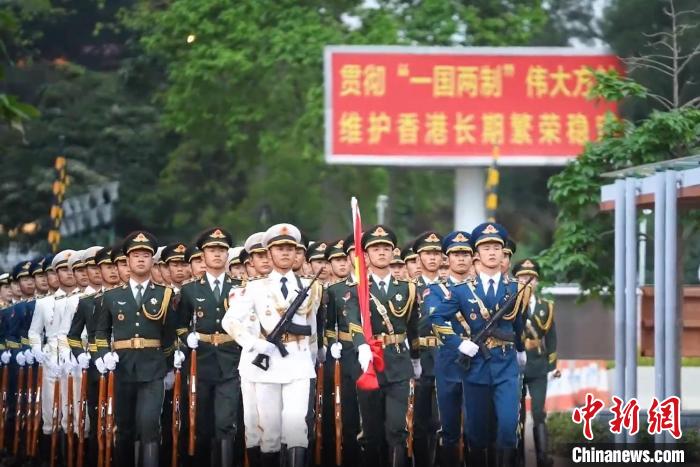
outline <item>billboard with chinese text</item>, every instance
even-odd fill
[[[490,164],[495,146],[499,151],[499,165],[560,165],[581,153],[586,142],[596,139],[607,111],[616,111],[615,104],[586,99],[592,81],[591,69],[622,69],[618,57],[598,49],[519,47],[494,48],[361,46],[328,46],[325,51],[325,105],[326,159],[328,163],[433,166],[481,166]]]

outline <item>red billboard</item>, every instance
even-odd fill
[[[435,166],[488,166],[497,147],[500,165],[560,165],[581,153],[584,143],[597,139],[607,111],[617,110],[613,103],[589,100],[585,97],[592,83],[591,69],[622,69],[617,57],[599,49],[519,47],[404,47],[382,46],[328,46],[325,51],[325,105],[326,159],[328,163]]]

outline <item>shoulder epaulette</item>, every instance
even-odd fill
[[[341,279],[338,279],[334,281],[327,284],[327,287],[330,287],[335,285],[338,284],[346,282],[348,280],[345,278]]]
[[[100,291],[94,291],[88,294],[82,294],[80,297],[80,299],[83,299],[95,297],[99,292]]]
[[[250,282],[258,280],[267,278],[269,276],[265,275],[258,275],[260,276],[256,276],[248,277],[247,282]]]

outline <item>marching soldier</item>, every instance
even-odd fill
[[[440,454],[439,465],[444,466],[455,466],[460,465],[460,439],[462,435],[463,405],[463,399],[462,380],[464,371],[456,362],[459,355],[458,351],[445,345],[439,345],[435,359],[435,377],[437,400],[441,423],[440,438]],[[442,241],[442,251],[448,258],[450,269],[450,275],[444,283],[431,285],[422,307],[429,311],[436,308],[444,298],[449,298],[452,288],[466,280],[471,263],[472,250],[469,233],[462,231],[454,231],[447,235]],[[454,319],[450,322],[454,334],[463,339],[470,338],[468,323],[462,314],[456,314]]]
[[[509,466],[514,464],[520,399],[519,368],[525,365],[524,345],[519,338],[522,331],[522,320],[520,316],[529,300],[527,289],[519,293],[520,285],[505,278],[500,271],[503,258],[503,246],[508,235],[503,227],[495,223],[484,223],[475,228],[471,236],[473,247],[479,254],[481,261],[479,274],[474,281],[468,281],[452,287],[448,296],[440,301],[429,315],[434,328],[440,338],[449,349],[458,351],[471,359],[463,378],[464,400],[468,425],[467,434],[470,449],[469,460],[476,465],[486,465],[490,436],[489,430],[483,430],[483,422],[489,418],[490,403],[493,403],[497,421],[495,466]],[[451,324],[460,312],[466,320],[473,336],[493,318],[498,309],[503,314],[490,337],[484,343],[491,357],[487,360],[481,355],[479,346],[471,340],[458,337]],[[515,300],[513,306],[504,310],[505,303],[511,299]]]
[[[306,255],[308,248],[309,244],[309,240],[305,233],[301,231],[301,237],[299,242],[295,250],[295,258],[294,263],[292,269],[295,273],[300,274],[305,274],[304,268],[307,263],[306,259]]]
[[[398,248],[394,248],[393,253],[392,260],[390,264],[390,268],[393,278],[400,280],[407,280],[407,274],[404,260],[401,257],[401,250]]]
[[[410,280],[416,279],[420,276],[421,272],[420,265],[418,261],[418,255],[414,252],[412,248],[413,244],[411,243],[404,247],[401,251],[401,257],[404,261],[406,268],[407,275]]]
[[[318,278],[319,282],[323,284],[326,284],[330,278],[331,274],[328,262],[325,258],[325,252],[328,246],[327,242],[318,241],[320,242],[313,242],[309,245],[306,257],[307,260],[311,266],[313,276],[315,276],[320,270],[321,272]]]
[[[63,356],[67,348],[66,321],[70,324],[73,303],[78,296],[77,284],[71,268],[71,258],[77,258],[79,253],[71,250],[64,250],[56,255],[51,263],[57,275],[60,287],[54,294],[38,300],[28,335],[34,357],[43,367],[42,392],[41,396],[42,406],[42,434],[39,446],[41,459],[49,459],[50,437],[52,430],[52,414],[54,389],[54,381],[59,380],[61,403],[59,407],[61,414],[66,414],[68,398],[67,387],[67,376],[64,371],[65,360]],[[67,420],[64,415],[61,419],[61,425],[63,432],[60,439],[64,440],[67,429]]]
[[[152,259],[157,247],[157,241],[151,233],[137,230],[125,238],[122,249],[128,263],[130,274],[128,283],[104,293],[95,331],[95,338],[99,357],[94,362],[99,372],[115,371],[115,417],[117,428],[115,465],[126,466],[134,465],[134,441],[140,441],[142,465],[146,467],[155,467],[159,465],[160,416],[164,394],[163,380],[168,370],[168,364],[165,352],[173,343],[175,335],[175,324],[171,306],[172,288],[154,284],[151,278]],[[181,365],[185,355],[175,351],[174,365]],[[113,337],[111,352],[108,342]]]
[[[263,245],[264,232],[257,232],[248,237],[244,244],[244,248],[247,254],[247,260],[254,271],[252,276],[249,273],[249,277],[265,276],[270,273],[272,269],[266,248]]]
[[[197,412],[196,427],[189,427],[196,430],[196,461],[207,462],[212,455],[211,465],[231,467],[234,460],[233,444],[238,430],[238,414],[240,402],[240,378],[237,369],[242,349],[223,328],[221,322],[228,306],[228,298],[231,288],[242,283],[225,274],[228,249],[232,242],[231,235],[222,228],[212,228],[202,233],[197,240],[197,247],[202,251],[206,269],[204,276],[183,286],[178,307],[178,335],[186,335],[186,344],[191,349],[197,349]]]
[[[87,454],[88,465],[97,465],[97,413],[99,373],[95,367],[93,358],[97,358],[97,349],[95,337],[96,319],[99,314],[104,292],[119,286],[120,280],[117,268],[112,262],[112,247],[102,247],[97,251],[92,259],[88,259],[88,274],[93,276],[93,284],[95,279],[94,272],[90,271],[91,266],[95,268],[101,279],[101,284],[98,290],[92,293],[81,296],[67,336],[68,343],[78,367],[87,370],[88,383],[87,388],[87,416],[85,424],[86,428],[93,427],[89,431]]]
[[[537,262],[531,259],[525,259],[514,266],[513,274],[519,281],[526,281],[532,278],[531,284],[534,290],[527,308],[524,341],[527,354],[527,361],[524,373],[524,383],[531,396],[531,410],[533,421],[533,436],[535,444],[537,463],[538,467],[549,467],[554,463],[548,453],[548,435],[547,431],[545,405],[547,388],[548,374],[553,371],[554,376],[558,377],[556,348],[557,344],[556,329],[554,318],[554,305],[552,301],[543,299],[536,293],[537,286],[540,276],[540,268]]]
[[[287,355],[283,357],[275,345],[264,338],[272,331],[297,295],[297,291],[308,286],[310,281],[295,274],[292,269],[294,263],[297,246],[301,239],[300,231],[292,224],[277,224],[267,229],[262,240],[262,247],[268,249],[273,269],[267,277],[250,280],[243,289],[232,291],[229,310],[224,319],[224,328],[244,347],[239,368],[242,377],[254,384],[255,403],[247,397],[244,401],[244,412],[246,416],[246,440],[249,430],[260,436],[261,464],[265,466],[279,466],[280,452],[283,442],[287,447],[288,466],[297,467],[305,465],[308,442],[308,429],[306,420],[311,382],[315,375],[314,365],[318,346],[311,341],[315,336],[316,314],[320,305],[323,291],[320,284],[314,283],[308,295],[292,318],[294,332],[289,327],[282,339]],[[268,356],[267,371],[253,363],[258,354]],[[248,412],[257,412],[257,426],[249,426]]]
[[[515,255],[517,248],[515,241],[510,238],[508,238],[505,243],[503,250],[504,256],[501,269],[504,276],[509,277],[511,267],[512,257]]]
[[[205,273],[206,269],[203,258],[203,253],[194,245],[190,245],[187,249],[185,253],[184,261],[190,265],[191,273],[191,277],[198,279],[202,277]]]
[[[183,243],[178,242],[170,244],[164,248],[161,254],[162,263],[161,267],[161,271],[166,270],[168,271],[167,275],[174,290],[175,294],[179,293],[184,283],[190,278],[190,274],[188,265],[185,261],[185,253],[188,247]]]
[[[116,245],[112,246],[110,257],[113,265],[115,265],[120,282],[120,285],[123,285],[129,282],[130,276],[130,271],[129,266],[127,262],[127,258],[123,251],[121,243]]]
[[[165,246],[161,246],[156,249],[155,255],[154,253],[153,258],[153,265],[151,269],[151,278],[154,283],[162,285],[166,285],[164,277],[161,271],[161,253]]]
[[[241,260],[241,254],[244,248],[240,246],[229,249],[228,271],[232,278],[236,278],[242,280],[246,278],[246,269]]]
[[[60,286],[56,272],[53,270],[52,263],[54,256],[53,254],[48,254],[50,255],[45,256],[45,271],[47,276],[47,280],[49,287],[49,294],[55,293],[59,288]]]
[[[330,263],[333,275],[338,277],[337,281],[329,285],[326,290],[327,300],[325,332],[326,340],[330,355],[336,360],[340,360],[342,380],[341,389],[342,439],[342,457],[343,465],[350,466],[358,465],[360,458],[360,453],[357,438],[360,431],[360,421],[356,387],[355,383],[361,372],[350,333],[346,305],[356,286],[349,274],[350,270],[347,252],[343,249],[347,243],[340,239],[326,250],[326,258]],[[333,409],[332,404],[327,404],[328,409],[324,418],[332,420]],[[348,247],[354,250],[354,244]],[[333,429],[327,433],[334,433]]]
[[[427,231],[415,239],[412,249],[417,255],[421,271],[421,275],[416,280],[417,301],[420,307],[419,312],[420,325],[419,330],[419,337],[412,346],[420,347],[420,364],[422,371],[417,381],[415,395],[415,428],[414,443],[415,461],[418,466],[432,467],[434,465],[437,443],[436,433],[440,426],[435,397],[435,378],[434,369],[438,338],[433,334],[428,317],[428,309],[423,306],[423,296],[431,285],[439,282],[438,270],[442,261],[442,238],[436,231]]]
[[[420,375],[420,350],[411,344],[410,351],[406,341],[413,344],[418,337],[418,309],[414,283],[392,279],[389,266],[396,243],[396,236],[388,227],[377,225],[364,232],[361,239],[363,248],[368,258],[371,327],[374,339],[381,340],[384,350],[385,371],[378,374],[380,388],[375,391],[358,391],[362,425],[361,442],[365,457],[364,463],[368,465],[384,465],[382,453],[383,441],[388,446],[392,467],[405,466],[407,458],[406,445],[408,433],[406,423],[410,379]],[[371,349],[362,331],[360,308],[357,293],[352,293],[345,306],[348,314],[349,327],[362,371],[366,371],[373,358]]]

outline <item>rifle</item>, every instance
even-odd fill
[[[97,422],[97,430],[96,432],[98,444],[98,456],[97,463],[98,467],[103,467],[104,463],[105,433],[106,403],[106,378],[104,374],[100,374],[99,380],[98,399]]]
[[[180,402],[181,394],[181,372],[180,368],[175,368],[175,378],[173,388],[172,413],[172,444],[171,467],[178,467],[179,436],[180,438],[181,422]],[[178,342],[178,351],[179,349],[179,340]]]
[[[533,278],[530,278],[519,291],[508,299],[500,309],[488,320],[486,324],[472,339],[475,344],[479,346],[479,351],[483,356],[485,360],[491,359],[491,353],[486,347],[485,342],[491,335],[496,325],[501,318],[510,312],[518,298],[528,287]],[[461,353],[460,356],[456,359],[456,363],[462,367],[465,371],[469,370],[472,357]]]
[[[72,372],[69,371],[67,377],[67,403],[66,426],[67,448],[67,467],[73,467],[74,465],[73,447],[74,421],[74,416],[73,381]]]
[[[13,455],[17,458],[19,452],[21,433],[22,411],[22,403],[24,396],[24,386],[25,380],[24,376],[25,370],[24,366],[20,366],[18,372],[18,381],[17,398],[15,414],[15,421],[13,445]]]
[[[322,444],[323,440],[322,425],[323,396],[324,386],[323,376],[324,372],[324,367],[323,363],[319,363],[317,370],[316,387],[315,419],[315,428],[316,438],[314,448],[314,455],[315,465],[320,466],[322,465]]]
[[[85,420],[87,409],[88,369],[82,369],[81,374],[81,379],[79,403],[78,426],[78,450],[77,467],[83,467],[84,463],[85,428]]]
[[[307,325],[299,325],[291,321],[293,317],[301,306],[306,298],[312,286],[318,278],[323,269],[321,269],[313,278],[309,284],[301,290],[297,291],[297,295],[289,307],[282,316],[275,327],[266,338],[267,341],[275,345],[283,357],[287,357],[288,353],[282,341],[282,336],[287,333],[298,335],[307,336],[311,334],[311,328]],[[269,367],[269,356],[264,354],[258,354],[255,358],[252,363],[264,371],[267,371]]]
[[[7,416],[7,401],[9,378],[9,365],[3,365],[2,372],[2,385],[0,403],[0,450],[5,449],[5,424]]]
[[[414,415],[415,393],[415,380],[411,377],[409,384],[409,391],[408,404],[406,416],[406,421],[408,433],[407,442],[407,454],[409,458],[413,458],[413,453]]]
[[[41,398],[43,378],[43,367],[39,364],[37,372],[36,394],[34,400],[31,424],[32,424],[30,445],[31,447],[31,455],[35,458],[37,453],[38,435],[41,426],[42,418]]]
[[[195,456],[196,426],[196,419],[197,405],[196,401],[197,395],[196,383],[197,375],[197,353],[196,349],[191,349],[190,356],[190,364],[188,384],[189,386],[189,413],[188,411],[189,419],[188,455]],[[192,328],[192,332],[196,332],[196,320],[197,322],[196,312],[193,312]]]
[[[56,466],[58,451],[58,438],[60,427],[60,379],[57,375],[54,380],[52,414],[52,425],[51,440],[50,463],[51,467],[55,467]]]
[[[114,370],[109,371],[107,386],[106,420],[105,423],[105,452],[104,467],[111,467],[112,457],[112,450],[114,438],[114,399],[115,379]]]
[[[342,378],[340,361],[338,358],[334,364],[334,410],[335,432],[335,460],[336,466],[342,466],[342,422],[341,399],[341,390]]]
[[[34,396],[34,364],[28,365],[27,376],[27,401],[26,410],[23,414],[25,437],[25,453],[28,458],[32,456],[31,442],[32,426],[31,420],[32,412],[32,403]]]

